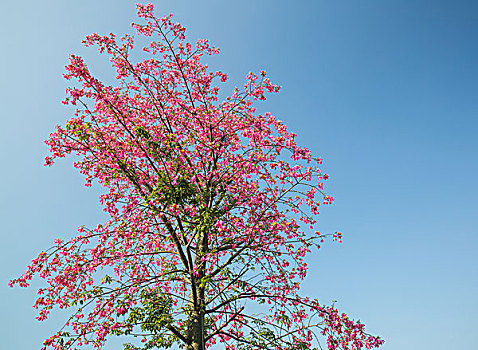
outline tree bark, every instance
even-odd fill
[[[197,276],[192,276],[191,293],[191,306],[192,310],[188,317],[188,324],[186,339],[187,339],[184,350],[204,350],[205,346],[204,337],[205,339],[204,324],[204,308],[205,286],[201,283],[204,276],[205,268],[205,262],[201,260],[201,256],[203,256],[207,246],[207,234],[203,231],[198,238],[198,243],[196,248],[195,265],[197,269]]]
[[[203,323],[203,315],[197,311],[192,311],[188,319],[187,341],[185,345],[185,350],[204,350],[204,344]]]

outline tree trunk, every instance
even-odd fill
[[[203,327],[203,317],[198,311],[192,311],[188,319],[187,341],[185,345],[185,350],[204,350]]]
[[[206,268],[206,263],[200,259],[202,258],[207,250],[208,244],[208,238],[209,226],[207,229],[203,229],[198,235],[198,242],[196,249],[194,263],[197,269],[197,277],[192,276],[191,293],[191,304],[192,310],[188,318],[188,326],[186,338],[185,350],[205,350],[205,344],[204,339],[205,335],[204,328],[204,314],[205,286],[201,284]],[[212,202],[208,201],[208,206],[209,208]]]

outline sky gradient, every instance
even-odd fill
[[[284,87],[258,109],[270,111],[298,135],[297,141],[324,159],[324,168],[329,175],[327,191],[336,198],[335,204],[321,210],[322,231],[342,231],[343,244],[329,243],[309,257],[309,276],[302,291],[327,303],[337,299],[336,306],[353,318],[361,318],[370,332],[386,339],[384,350],[476,349],[478,302],[478,187],[476,181],[478,159],[478,1],[373,0],[297,1],[260,0],[222,1],[171,0],[154,2],[157,14],[172,13],[187,29],[189,39],[207,38],[221,49],[221,54],[211,59],[210,65],[230,74],[225,90],[242,85],[247,72],[266,70],[273,81]],[[54,313],[53,320],[41,323],[34,319],[35,289],[8,288],[7,281],[22,273],[27,264],[58,237],[71,237],[80,225],[93,226],[106,219],[97,200],[101,188],[84,188],[82,177],[72,168],[72,158],[60,161],[52,168],[41,167],[48,148],[43,143],[56,124],[63,124],[72,112],[61,104],[67,85],[62,76],[70,52],[83,56],[95,74],[106,79],[112,75],[106,58],[80,44],[84,36],[93,32],[121,34],[134,31],[128,26],[135,18],[135,1],[90,0],[76,1],[26,1],[0,3],[1,33],[0,77],[1,155],[0,207],[2,248],[0,274],[0,328],[3,349],[39,349],[43,339],[56,332],[66,314]]]

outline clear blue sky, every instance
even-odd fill
[[[386,339],[385,350],[476,349],[478,302],[478,185],[478,2],[470,0],[389,0],[279,1],[171,0],[154,2],[162,14],[173,12],[177,20],[187,27],[191,39],[208,38],[223,50],[211,64],[228,72],[233,83],[240,86],[247,71],[265,69],[284,90],[262,106],[284,121],[298,136],[298,141],[325,159],[324,167],[330,175],[328,191],[337,199],[334,205],[321,213],[323,231],[343,231],[343,244],[329,244],[308,260],[312,269],[303,291],[326,302],[337,300],[337,307],[367,324],[368,330]],[[64,123],[71,113],[61,104],[66,86],[61,77],[69,52],[84,55],[99,77],[109,68],[107,63],[80,45],[83,36],[92,32],[124,34],[134,18],[134,1],[102,0],[62,1],[24,1],[2,1],[0,5],[0,91],[1,141],[0,204],[2,253],[0,257],[0,316],[1,349],[39,349],[42,340],[56,330],[62,319],[61,313],[50,322],[40,323],[34,320],[34,289],[7,288],[7,280],[18,275],[40,250],[49,247],[55,237],[70,237],[79,225],[94,225],[104,219],[97,201],[98,189],[86,189],[69,159],[49,169],[41,167],[47,148],[42,144],[57,123]]]

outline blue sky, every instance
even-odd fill
[[[220,1],[171,0],[154,2],[160,14],[173,12],[176,19],[188,28],[189,39],[207,38],[223,50],[210,64],[230,74],[231,85],[241,85],[247,72],[265,69],[274,81],[284,86],[281,92],[259,107],[272,112],[298,134],[297,140],[324,159],[324,168],[330,175],[328,190],[336,199],[335,205],[322,210],[322,231],[343,231],[343,244],[326,244],[320,252],[310,257],[310,274],[303,291],[327,303],[337,299],[337,306],[352,317],[361,319],[372,333],[383,336],[386,350],[476,349],[478,277],[478,187],[475,180],[478,167],[478,3],[474,1],[423,0],[275,1],[264,0]],[[70,237],[79,225],[95,225],[104,218],[97,200],[98,189],[86,189],[68,159],[49,169],[41,166],[47,150],[43,143],[56,124],[65,122],[71,113],[61,103],[66,85],[61,75],[69,53],[82,54],[99,77],[108,70],[108,63],[80,45],[83,37],[92,32],[124,34],[131,31],[135,1],[26,1],[0,3],[1,33],[0,77],[1,157],[0,206],[2,247],[0,274],[0,331],[5,349],[39,349],[42,340],[57,330],[63,315],[59,312],[46,324],[34,320],[34,289],[9,289],[6,281],[17,276],[40,250],[49,247],[55,237]]]

